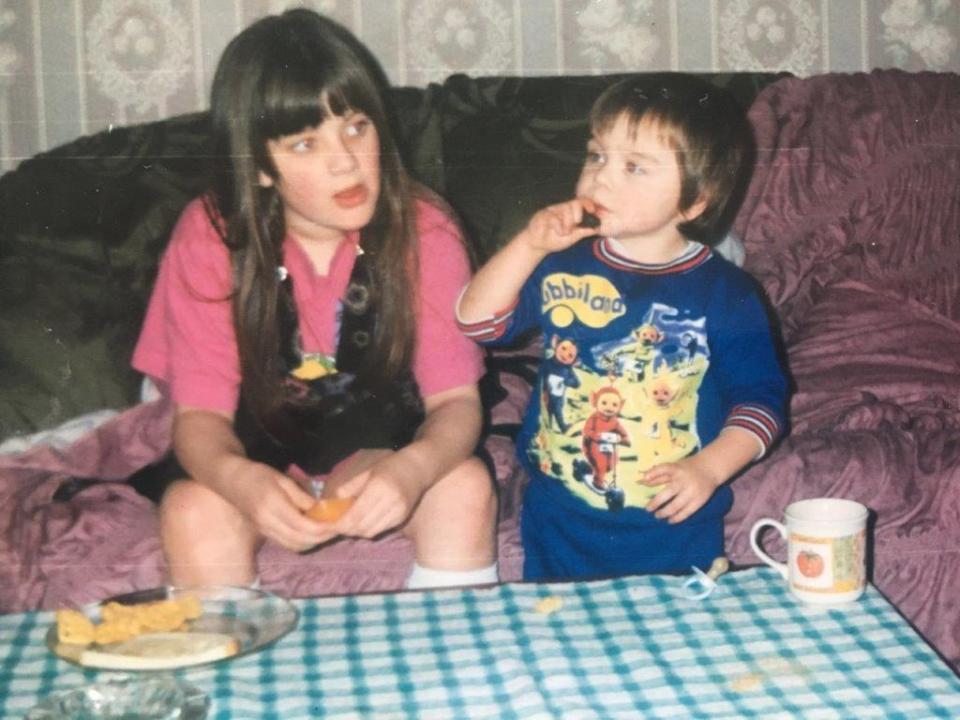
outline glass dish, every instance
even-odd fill
[[[109,602],[131,605],[174,599],[189,595],[199,599],[203,613],[196,619],[188,621],[184,633],[214,633],[230,636],[235,642],[235,652],[211,659],[196,655],[179,658],[175,655],[163,658],[148,667],[132,667],[129,656],[120,654],[122,642],[97,646],[60,642],[55,622],[46,635],[47,645],[54,654],[70,662],[86,667],[130,671],[166,670],[210,664],[256,652],[271,644],[292,630],[298,624],[299,612],[289,601],[262,590],[227,586],[181,587],[168,586],[116,596],[80,609],[93,623],[101,622],[101,608]]]
[[[49,696],[28,711],[24,720],[201,720],[206,717],[210,700],[203,691],[189,683],[167,674],[113,676],[92,684],[62,691]]]

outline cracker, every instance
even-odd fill
[[[199,599],[191,595],[185,595],[177,599],[125,605],[117,602],[107,602],[100,609],[101,622],[96,624],[80,611],[67,609],[56,610],[56,619],[58,640],[63,643],[85,646],[90,644],[105,645],[124,642],[145,634],[176,632],[182,632],[189,629],[188,621],[199,618],[204,611]]]
[[[164,600],[136,607],[139,611],[137,619],[145,632],[166,632],[174,630],[183,625],[186,619],[184,612],[179,603],[173,600]]]
[[[127,605],[119,603],[114,600],[103,605],[100,612],[101,620],[103,622],[128,621],[137,619],[138,611],[136,605]]]
[[[108,621],[101,623],[95,627],[94,632],[93,643],[100,645],[105,645],[117,642],[122,642],[131,639],[140,633],[141,627],[134,619],[121,619],[120,620]]]
[[[198,618],[202,615],[203,611],[202,605],[199,599],[193,595],[183,595],[176,600],[186,620],[193,620]]]
[[[60,609],[55,612],[58,642],[70,644],[88,645],[94,641],[95,628],[93,622],[82,612],[72,609]]]

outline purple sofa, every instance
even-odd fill
[[[782,80],[761,94],[750,111],[759,150],[756,172],[735,224],[746,244],[746,266],[763,284],[779,316],[795,390],[791,407],[792,432],[770,457],[735,481],[735,505],[727,520],[727,553],[736,563],[753,561],[748,534],[754,521],[801,497],[840,496],[861,501],[872,511],[871,580],[956,668],[960,659],[960,189],[960,78],[956,74],[878,72]]]
[[[826,495],[858,499],[871,509],[870,579],[956,668],[960,662],[960,191],[960,76],[875,70],[872,74],[826,75],[806,79],[765,77],[745,91],[741,79],[716,75],[714,82],[731,85],[749,105],[758,145],[757,167],[734,226],[747,249],[745,266],[763,284],[779,319],[794,389],[790,433],[765,460],[734,481],[735,503],[726,524],[727,554],[735,564],[756,564],[747,535],[759,517],[779,517],[791,500]],[[159,400],[133,404],[87,432],[0,455],[0,612],[72,605],[163,582],[163,568],[154,507],[122,479],[161,455],[168,445],[169,408]],[[518,228],[537,206],[568,195],[575,177],[587,108],[608,78],[470,79],[461,76],[423,90],[402,90],[397,95],[413,170],[458,207],[481,258]],[[399,588],[407,571],[411,548],[399,538],[376,542],[342,541],[307,556],[266,547],[260,557],[264,587],[290,597]],[[493,428],[485,446],[495,465],[501,500],[499,542],[502,579],[518,580],[523,557],[517,536],[517,518],[525,479],[514,458],[511,435],[521,417],[536,361],[535,347],[491,354],[484,389]],[[14,186],[0,180],[0,206],[25,192]],[[766,544],[775,554],[783,548],[769,536]],[[182,203],[166,208],[173,219]]]

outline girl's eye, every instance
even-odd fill
[[[290,147],[293,152],[298,153],[308,152],[313,146],[312,138],[306,137],[305,138],[301,138],[292,143]]]
[[[627,172],[632,175],[643,175],[647,173],[644,167],[634,162],[626,162],[626,168]]]
[[[587,163],[593,165],[598,165],[603,163],[605,159],[602,153],[595,151],[588,151],[586,159]]]
[[[346,132],[349,137],[358,137],[364,134],[370,124],[369,120],[365,118],[358,119],[351,122],[347,125]]]

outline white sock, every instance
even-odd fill
[[[415,561],[405,587],[409,589],[417,589],[472,586],[498,583],[498,566],[496,562],[487,567],[471,570],[462,571],[440,570],[423,567]]]

